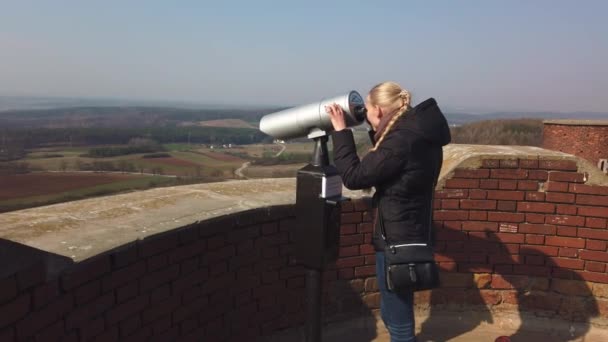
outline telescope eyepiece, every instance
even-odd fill
[[[359,106],[359,105],[354,107],[354,115],[358,121],[362,121],[366,119],[367,109],[363,106]]]

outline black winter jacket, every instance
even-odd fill
[[[353,190],[375,187],[373,206],[380,207],[388,240],[392,242],[426,242],[432,220],[432,197],[443,159],[442,147],[452,141],[448,124],[435,100],[431,98],[411,109],[398,119],[385,137],[376,151],[369,151],[361,161],[357,155],[352,131],[347,129],[332,134],[334,153],[334,162],[346,187]],[[373,242],[376,250],[383,250],[384,244],[380,237],[378,225],[374,224],[376,228],[373,237]]]

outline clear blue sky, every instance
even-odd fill
[[[99,97],[187,101],[218,104],[301,104],[354,89],[366,93],[373,84],[386,80],[395,80],[413,92],[415,103],[431,96],[437,98],[441,105],[452,110],[608,111],[608,1],[534,1],[522,0],[500,1],[342,1],[271,1],[60,1],[0,1],[0,95]]]

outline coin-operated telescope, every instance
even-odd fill
[[[355,126],[360,124],[366,119],[366,110],[363,99],[359,93],[351,90],[348,94],[328,99],[324,99],[318,102],[292,108],[266,115],[260,120],[260,130],[265,133],[278,139],[285,140],[307,136],[313,139],[323,132],[327,133],[333,130],[329,114],[325,111],[325,107],[334,103],[340,104],[345,113],[345,117],[347,126]]]
[[[306,270],[307,308],[306,342],[320,342],[321,292],[321,271],[327,264],[336,260],[338,255],[341,208],[340,203],[349,199],[342,196],[342,181],[335,167],[330,165],[327,147],[328,135],[333,129],[329,115],[324,107],[337,102],[344,110],[347,127],[360,125],[366,119],[366,111],[363,99],[358,92],[351,90],[348,94],[266,115],[260,120],[260,130],[265,133],[278,139],[292,139],[306,136],[315,141],[311,163],[298,170],[296,190],[296,220],[293,232],[295,248],[294,252],[296,263],[304,266]]]

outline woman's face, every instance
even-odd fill
[[[366,108],[367,112],[367,119],[374,130],[376,130],[380,122],[381,116],[382,116],[382,112],[379,106],[372,105],[369,96],[367,96],[365,103]]]

